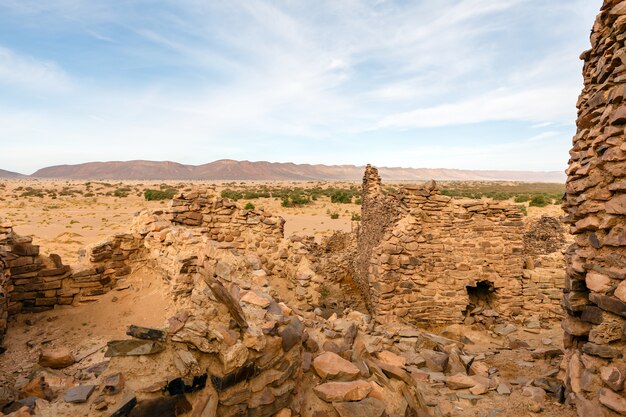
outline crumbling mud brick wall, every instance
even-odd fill
[[[578,101],[577,133],[574,137],[570,156],[564,206],[575,242],[566,253],[567,277],[563,301],[568,316],[563,322],[567,350],[562,365],[570,401],[575,402],[581,415],[626,415],[626,398],[623,391],[626,372],[625,348],[626,314],[626,103],[626,1],[605,0],[590,35],[591,49],[582,53],[584,86]]]

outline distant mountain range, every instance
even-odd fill
[[[0,178],[51,178],[72,179],[157,180],[361,180],[365,167],[352,165],[321,165],[241,161],[229,160],[220,160],[201,165],[188,165],[167,161],[153,161],[135,160],[131,161],[92,162],[80,164],[51,166],[43,168],[28,176],[8,171],[0,170]],[[483,180],[487,181],[502,180],[536,182],[554,182],[565,183],[565,173],[558,171],[511,171],[416,168],[379,167],[379,173],[384,180],[427,180],[431,179],[442,180]]]
[[[18,173],[0,169],[0,178],[13,178],[26,177],[25,175]]]

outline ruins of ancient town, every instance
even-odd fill
[[[0,188],[0,415],[16,417],[40,416],[165,417],[503,417],[507,416],[612,417],[626,414],[626,0],[604,0],[590,35],[590,48],[582,53],[584,86],[577,102],[578,115],[566,173],[565,193],[551,206],[541,208],[507,199],[457,197],[447,181],[385,181],[375,165],[364,166],[361,183],[321,181],[305,185],[317,191],[337,186],[339,194],[354,191],[348,199],[353,211],[322,194],[305,202],[326,215],[322,221],[287,194],[281,202],[268,196],[246,198],[244,193],[293,184],[182,181],[178,185],[153,183],[144,195],[172,190],[172,197],[149,202],[128,193],[141,192],[144,183],[10,178]],[[43,229],[61,220],[70,222],[56,240],[43,235]],[[78,232],[98,237],[98,241],[83,242]],[[117,203],[117,212],[97,201]]]

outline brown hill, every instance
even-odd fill
[[[165,180],[341,180],[361,180],[364,170],[364,166],[346,165],[332,165],[259,162],[227,160],[220,160],[198,166],[181,164],[167,161],[149,161],[136,160],[130,161],[92,162],[74,165],[61,165],[42,168],[30,176],[41,178],[100,179]],[[390,180],[502,180],[544,182],[564,182],[565,176],[563,172],[553,171],[542,172],[528,171],[500,171],[418,168],[380,167],[379,171],[383,179]]]
[[[25,177],[25,175],[23,174],[18,173],[10,171],[0,169],[0,178],[14,178]]]

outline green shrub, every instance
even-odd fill
[[[494,200],[501,201],[507,200],[512,197],[511,196],[509,193],[505,192],[496,192],[492,195],[492,199]]]
[[[319,293],[321,298],[327,298],[330,294],[330,290],[325,284],[321,284],[319,288]]]
[[[125,188],[119,188],[114,191],[113,194],[114,197],[127,197],[130,191],[131,191],[130,188]]]
[[[361,215],[358,213],[352,213],[351,220],[354,221],[360,221],[361,219]]]
[[[517,203],[521,203],[529,201],[531,199],[529,195],[525,195],[525,194],[523,195],[517,195],[514,200]]]
[[[145,200],[149,201],[164,200],[172,199],[177,192],[177,190],[172,188],[168,188],[170,189],[156,190],[152,189],[148,189],[144,191],[144,196]]]
[[[249,210],[254,210],[255,208],[254,204],[253,204],[250,202],[249,202],[245,205],[244,209]]]
[[[236,201],[243,198],[243,194],[240,192],[228,189],[226,189],[221,192],[221,197],[223,198],[227,198]]]
[[[330,218],[333,219],[338,219],[339,217],[339,213],[335,212],[334,212],[330,214]]]
[[[19,195],[22,197],[38,197],[42,198],[44,197],[44,193],[42,190],[38,189],[32,189],[31,187],[27,187],[26,191],[23,192]]]
[[[527,208],[525,205],[521,204],[516,206],[526,217],[528,215]]]
[[[336,191],[331,194],[331,202],[334,203],[341,203],[345,204],[353,202],[352,201],[352,196],[347,193],[347,192],[340,190]]]
[[[283,196],[282,199],[281,206],[286,207],[292,207],[305,205],[310,203],[311,201],[309,196],[296,193]]]
[[[534,196],[533,196],[531,200],[530,201],[529,206],[540,207],[544,207],[550,204],[552,204],[552,199],[548,196],[544,194],[538,194]]]
[[[354,204],[359,205],[363,204],[362,203],[362,201],[361,197],[356,197],[354,200]]]

